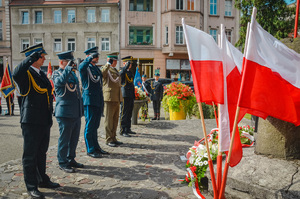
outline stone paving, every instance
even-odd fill
[[[159,199],[176,198],[174,199],[196,198],[192,191],[192,188],[180,183],[179,179],[183,179],[186,173],[185,164],[179,157],[184,155],[193,144],[195,140],[199,140],[203,136],[200,120],[194,119],[190,120],[172,121],[165,120],[155,121],[139,121],[139,125],[133,125],[132,130],[138,133],[129,139],[118,135],[120,141],[125,143],[119,147],[109,147],[105,144],[105,140],[99,136],[99,142],[103,149],[107,150],[111,154],[99,159],[94,159],[86,155],[85,145],[82,133],[81,135],[77,150],[77,156],[76,160],[81,163],[85,164],[85,168],[76,170],[76,173],[69,174],[64,172],[58,168],[58,164],[56,156],[57,146],[50,147],[48,151],[47,164],[47,172],[52,181],[60,183],[62,187],[54,190],[40,188],[47,198],[101,198],[118,199],[129,198],[136,199],[140,198]],[[0,198],[29,198],[25,188],[22,170],[21,159],[16,159],[0,165]],[[206,120],[206,126],[208,131],[215,127],[215,120]],[[212,198],[208,192],[203,194],[209,199]]]

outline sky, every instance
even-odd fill
[[[285,0],[285,1],[288,5],[292,3],[296,3],[296,0]]]

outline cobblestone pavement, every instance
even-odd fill
[[[159,199],[174,198],[178,199],[189,198],[197,198],[193,195],[192,188],[180,183],[179,179],[183,179],[186,173],[185,164],[179,157],[184,155],[193,144],[195,140],[199,140],[202,136],[202,133],[200,120],[192,119],[193,120],[170,121],[166,120],[154,121],[139,121],[139,125],[133,125],[132,130],[138,133],[132,137],[127,138],[119,136],[119,140],[125,143],[119,147],[107,147],[103,138],[99,137],[99,141],[101,146],[111,154],[97,160],[87,156],[82,134],[77,149],[77,161],[85,164],[85,168],[76,170],[76,173],[69,174],[59,170],[56,155],[57,150],[56,146],[50,147],[48,151],[47,164],[47,172],[52,181],[60,183],[62,187],[54,190],[40,188],[47,198],[107,198],[112,199],[135,198],[155,198]],[[0,165],[0,198],[28,198],[23,178],[21,159],[17,159],[4,163]],[[213,128],[215,124],[215,120],[206,120],[207,129]],[[207,198],[212,198],[207,192]]]

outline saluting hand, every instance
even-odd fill
[[[41,56],[43,52],[42,50],[40,51],[36,51],[29,55],[29,57],[31,57],[33,61],[34,62],[43,57]]]

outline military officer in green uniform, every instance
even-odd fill
[[[42,43],[26,48],[22,53],[25,53],[26,58],[14,69],[13,78],[18,85],[23,98],[20,114],[20,120],[24,142],[23,143],[23,154],[22,159],[25,184],[30,196],[33,198],[44,198],[44,196],[38,189],[38,187],[45,188],[56,188],[61,186],[57,183],[51,182],[49,177],[46,173],[46,154],[48,149],[50,137],[50,129],[52,125],[53,102],[52,93],[52,87],[50,82],[45,73],[40,70],[40,68],[43,64],[45,60],[45,55],[47,54],[44,49]]]
[[[119,145],[124,144],[116,139],[116,133],[118,124],[120,108],[120,103],[123,99],[121,89],[121,78],[119,73],[116,68],[118,57],[118,53],[112,53],[107,56],[107,62],[101,69],[103,76],[103,85],[104,105],[104,109],[105,121],[104,125],[106,136],[106,144],[111,147],[115,147]]]
[[[122,90],[123,101],[121,103],[120,124],[120,135],[124,136],[125,137],[130,137],[132,136],[128,134],[134,134],[136,133],[131,131],[131,120],[134,103],[135,93],[135,89],[133,79],[134,81],[134,76],[131,70],[130,70],[132,66],[132,61],[133,57],[132,56],[129,56],[122,58],[123,64],[123,68],[122,68],[120,73],[121,77],[121,82],[122,86],[121,90]]]
[[[163,88],[162,83],[158,82],[160,75],[159,73],[155,73],[155,81],[152,81],[151,84],[151,100],[153,103],[154,114],[154,118],[151,119],[154,120],[160,120],[160,111],[161,103],[163,96]]]

